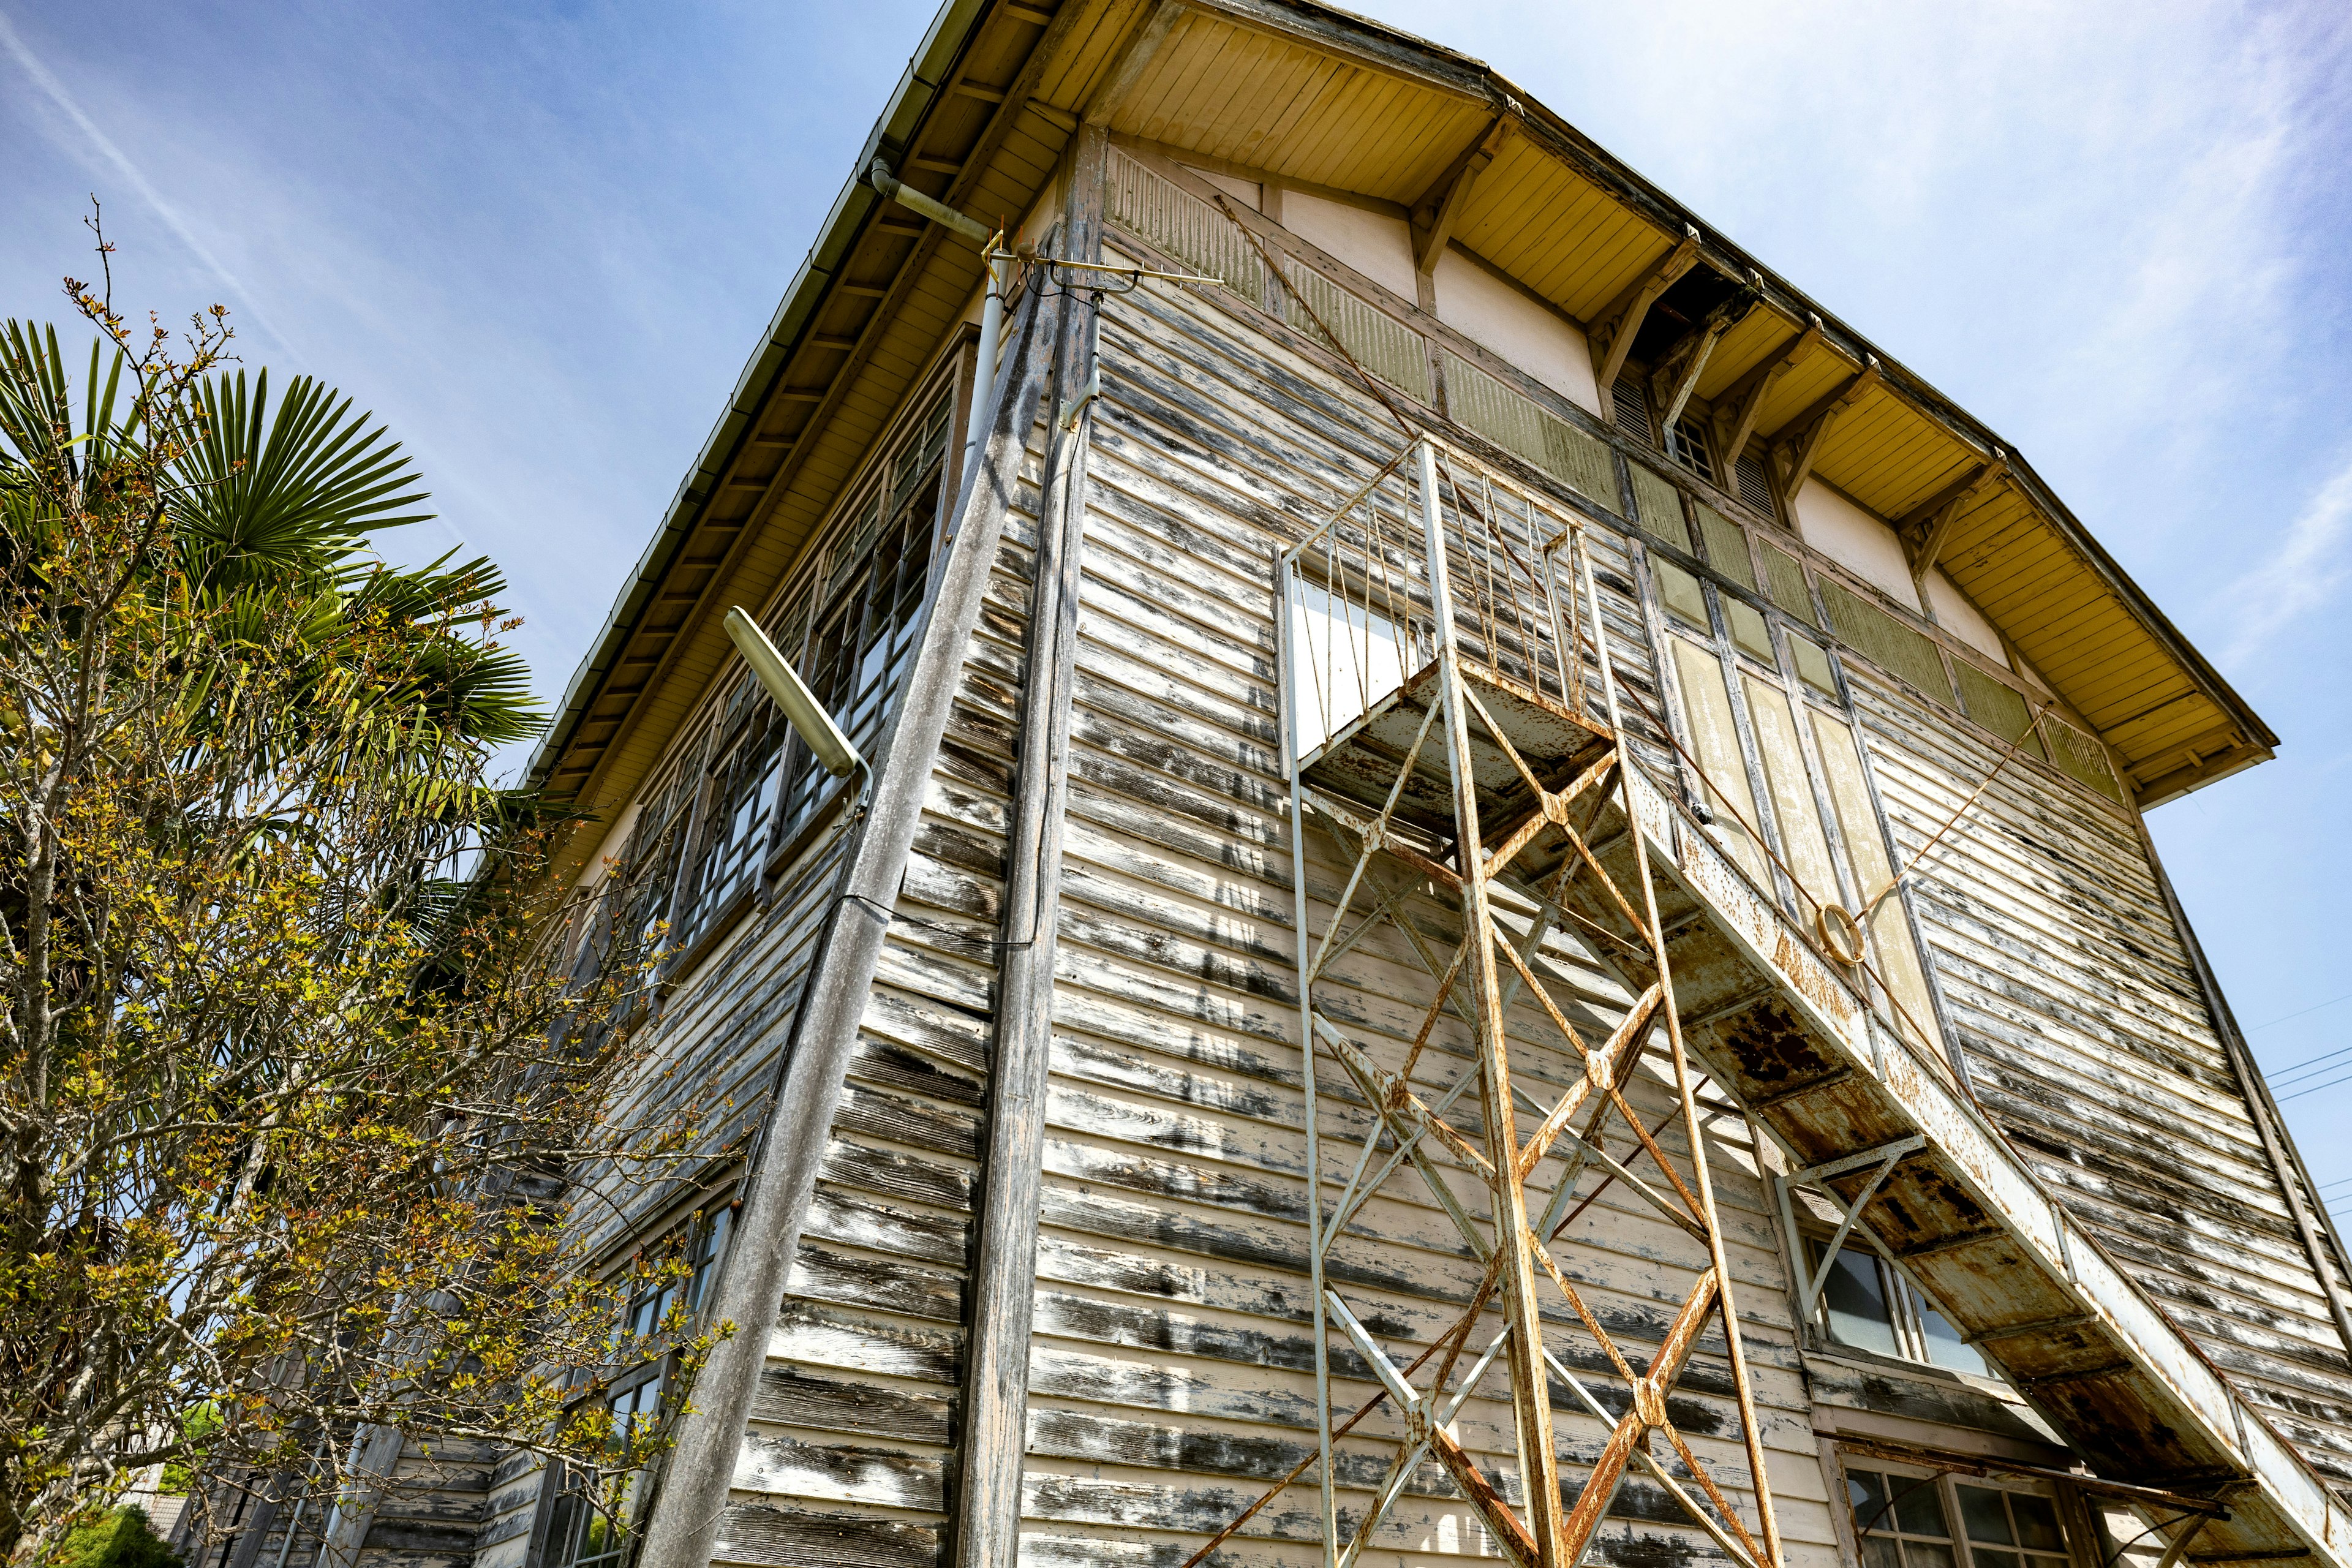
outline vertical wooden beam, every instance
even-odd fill
[[[1422,504],[1456,831],[1456,868],[1461,876],[1463,931],[1472,983],[1487,1157],[1492,1162],[1491,1201],[1505,1321],[1512,1336],[1508,1354],[1520,1472],[1530,1533],[1538,1545],[1538,1568],[1569,1568],[1560,1555],[1564,1524],[1524,1189],[1519,1176],[1515,1114],[1486,867],[1481,842],[1477,790],[1448,579],[1444,531],[1434,447],[1424,439],[1418,458]]]
[[[1066,785],[1063,761],[1069,735],[1090,422],[1081,416],[1071,428],[1059,415],[1052,421],[1034,575],[1007,862],[994,1044],[976,1217],[957,1480],[950,1516],[957,1568],[1016,1568],[1018,1533],[1050,1056],[1055,940]],[[1098,261],[1107,139],[1102,124],[1089,120],[1079,132],[1067,182],[1061,255],[1069,260]],[[1052,404],[1057,410],[1090,382],[1096,363],[1097,307],[1081,293],[1063,292]]]
[[[921,631],[916,662],[877,753],[877,777],[785,1047],[788,1064],[751,1156],[738,1237],[714,1289],[711,1316],[738,1329],[715,1347],[694,1388],[694,1410],[681,1420],[662,1470],[635,1568],[707,1568],[766,1354],[770,1327],[777,1319],[919,816],[1020,473],[1049,363],[1033,293],[1007,337],[989,436],[979,470],[966,481],[951,553]]]
[[[1106,127],[1118,113],[1181,16],[1185,8],[1176,0],[1150,0],[1141,21],[1130,35],[1099,86],[1086,103],[1081,118],[1085,124]],[[1079,9],[1078,0],[1063,0],[1066,12]]]

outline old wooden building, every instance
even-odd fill
[[[2043,1568],[2352,1559],[2352,1294],[2344,1255],[2156,858],[2144,813],[2270,756],[2275,739],[2003,438],[1486,66],[1307,0],[951,0],[934,23],[562,705],[535,776],[591,809],[565,871],[667,934],[657,1040],[669,1072],[740,1107],[739,1158],[702,1186],[637,1194],[613,1257],[669,1237],[694,1249],[698,1310],[740,1326],[708,1368],[663,1465],[616,1488],[624,1534],[525,1458],[484,1452],[466,1485],[376,1510],[360,1560],[480,1568],[1316,1563]],[[723,627],[734,605],[755,616],[871,765],[835,779],[783,721]],[[923,198],[1003,234],[998,352],[981,363],[984,250]],[[599,1394],[635,1420],[669,1409],[658,1362]]]

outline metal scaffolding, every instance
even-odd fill
[[[1321,1535],[1328,1568],[1350,1565],[1394,1509],[1415,1468],[1434,1458],[1506,1554],[1534,1568],[1572,1568],[1583,1560],[1630,1465],[1642,1468],[1742,1568],[1780,1568],[1781,1555],[1693,1067],[1687,1058],[1643,833],[1629,831],[1637,796],[1583,520],[1431,437],[1422,437],[1279,559],[1276,568],[1304,1052]],[[1578,1288],[1563,1237],[1600,1187],[1616,1183],[1680,1232],[1689,1283],[1655,1347],[1628,1345]],[[1337,1249],[1381,1194],[1433,1199],[1484,1274],[1451,1327],[1420,1341],[1372,1307]],[[1743,1484],[1723,1485],[1669,1416],[1668,1402],[1710,1322],[1720,1325],[1749,1472]],[[1373,1026],[1344,1001],[1332,967],[1373,937],[1425,970],[1417,1026]],[[1612,1029],[1580,1025],[1545,942],[1569,926],[1620,975],[1633,1002]],[[1484,1470],[1450,1426],[1498,1367],[1507,1381],[1517,1466]],[[1370,1402],[1352,1414],[1333,1409],[1332,1357],[1343,1342],[1379,1384]],[[1310,893],[1306,826],[1330,834],[1349,870],[1336,900]],[[1337,1444],[1385,1433],[1394,1452],[1365,1502],[1360,1461],[1344,1465]],[[1647,1126],[1625,1094],[1645,1056],[1675,1110]],[[1450,953],[1410,911],[1433,896],[1459,912],[1459,940]],[[1634,1143],[1622,1161],[1604,1146],[1616,1122]],[[1677,1159],[1658,1140],[1678,1120],[1687,1148]],[[1614,910],[1606,927],[1566,906]],[[1573,1403],[1556,1409],[1553,1379]]]

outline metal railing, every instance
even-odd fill
[[[1292,756],[1304,767],[1323,744],[1435,658],[1440,584],[1462,660],[1533,690],[1578,715],[1585,715],[1597,661],[1588,607],[1574,587],[1585,563],[1586,521],[1576,510],[1518,484],[1472,456],[1425,435],[1402,450],[1278,560],[1278,575],[1285,622],[1285,687],[1296,713]]]

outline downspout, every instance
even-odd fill
[[[1004,267],[1009,258],[1003,245],[1003,236],[896,179],[882,158],[877,156],[866,170],[867,182],[879,193],[979,245],[987,276],[976,354],[977,378],[981,385],[990,384],[994,375],[1003,319]],[[986,399],[973,397],[960,472],[971,473],[991,414]]]

